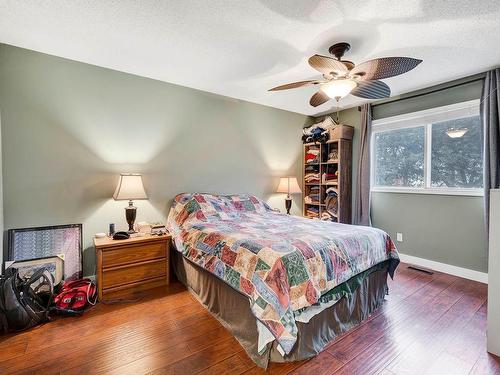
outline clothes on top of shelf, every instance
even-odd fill
[[[317,172],[317,166],[310,165],[305,168],[305,172]]]
[[[329,138],[329,130],[333,129],[337,124],[330,116],[326,116],[324,120],[318,123],[316,123],[309,127],[303,129],[303,133],[302,140],[304,143],[317,142],[326,142]]]

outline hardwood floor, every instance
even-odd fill
[[[390,294],[383,306],[362,324],[340,337],[318,356],[308,361],[271,365],[267,372],[255,366],[235,339],[178,283],[171,284],[167,289],[157,290],[149,296],[134,303],[97,306],[82,317],[59,319],[29,331],[0,338],[0,374],[92,374],[97,373],[122,374],[265,374],[377,374],[388,375],[413,374],[500,374],[500,359],[486,353],[486,285],[440,273],[430,275],[409,269],[403,263],[398,269],[395,280],[390,282]]]

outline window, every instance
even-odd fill
[[[477,100],[373,121],[372,136],[372,191],[387,191],[445,194],[482,195],[483,175],[481,124],[479,113],[479,102]]]
[[[414,128],[398,129],[390,131],[380,132],[375,134],[375,151],[376,157],[375,161],[376,179],[375,186],[382,186],[414,187],[419,188],[424,187],[424,147],[425,129],[422,125]]]

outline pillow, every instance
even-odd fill
[[[214,209],[206,205],[203,197],[199,194],[193,194],[183,193],[177,195],[174,199],[171,209],[169,213],[168,222],[173,221],[178,225],[181,225],[188,220],[195,218],[202,221],[206,221],[209,216],[216,214]]]
[[[258,198],[252,195],[232,195],[227,197],[230,199],[235,210],[239,212],[253,212],[264,213],[272,209],[264,202]]]
[[[205,222],[213,220],[233,220],[238,218],[241,213],[246,212],[251,212],[264,213],[272,210],[267,204],[256,197],[251,195],[222,195],[204,194],[196,193],[192,194],[188,193],[183,193],[176,196],[172,205],[167,222],[168,226],[174,228],[174,224],[179,227],[188,221],[201,221]]]

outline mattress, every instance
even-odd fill
[[[311,317],[337,302],[343,294],[329,292],[344,282],[376,265],[387,261],[388,272],[392,275],[399,261],[396,249],[390,237],[383,231],[375,228],[318,221],[281,214],[274,211],[262,200],[250,195],[235,195],[185,194],[176,196],[168,217],[167,226],[172,235],[176,249],[191,261],[219,278],[249,299],[251,311],[256,318],[259,331],[259,349],[264,350],[271,342],[276,341],[277,349],[284,356],[289,355],[298,339],[298,322],[308,322]]]

